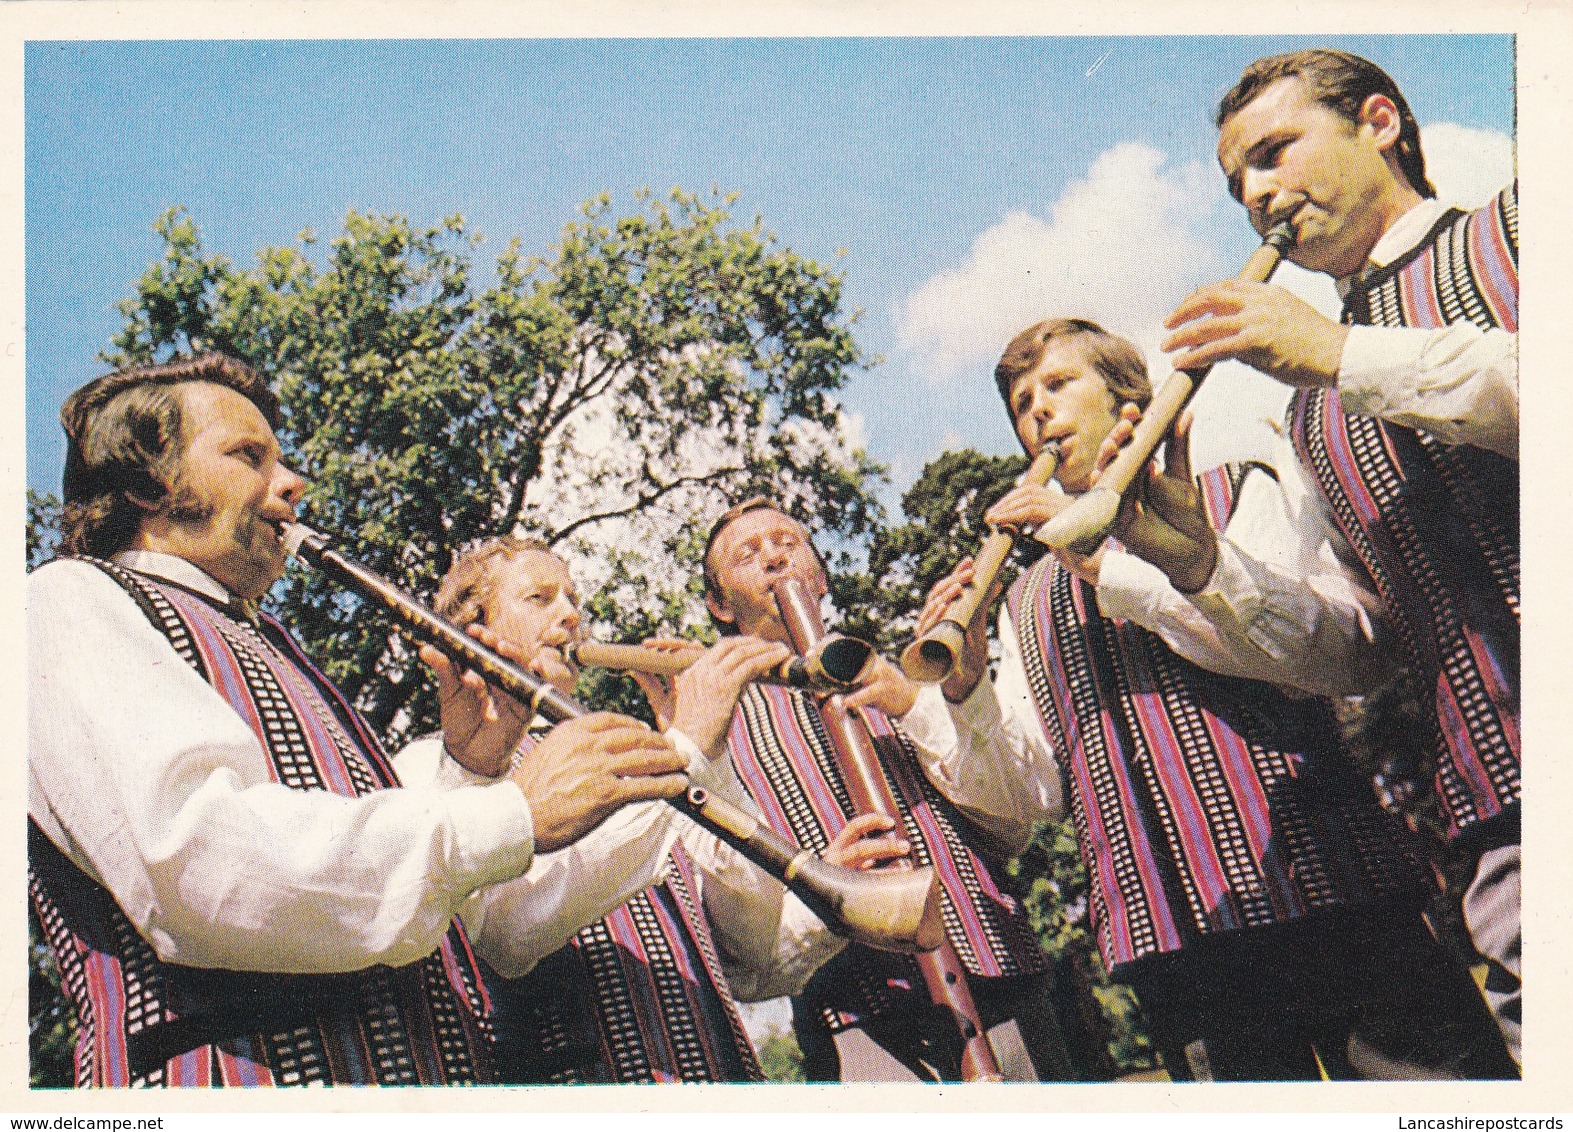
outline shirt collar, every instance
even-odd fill
[[[144,550],[127,550],[114,555],[115,563],[126,568],[174,582],[209,597],[226,606],[233,600],[227,589],[199,568],[188,561],[168,553]]]
[[[1376,243],[1369,254],[1367,264],[1358,275],[1335,280],[1336,287],[1341,300],[1345,297],[1357,278],[1394,262],[1420,243],[1450,206],[1437,198],[1426,198],[1393,223]]]

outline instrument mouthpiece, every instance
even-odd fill
[[[303,550],[320,550],[326,546],[326,539],[322,535],[303,523],[292,521],[284,521],[278,525],[286,553],[293,558],[304,560]]]
[[[1272,247],[1282,256],[1294,247],[1297,241],[1297,237],[1291,217],[1286,216],[1273,224],[1263,238],[1263,242]]]

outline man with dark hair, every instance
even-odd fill
[[[1291,261],[1334,278],[1344,301],[1343,321],[1335,323],[1277,286],[1231,282],[1202,288],[1184,300],[1167,321],[1176,366],[1187,369],[1236,358],[1299,390],[1290,406],[1289,437],[1317,504],[1379,594],[1399,658],[1429,703],[1427,745],[1435,759],[1436,793],[1454,852],[1478,862],[1463,908],[1474,945],[1489,963],[1486,994],[1516,1060],[1519,1055],[1519,863],[1520,727],[1516,185],[1470,214],[1438,202],[1426,175],[1415,121],[1390,77],[1365,60],[1339,52],[1305,51],[1255,62],[1219,107],[1218,161],[1258,232],[1287,217],[1296,229]],[[1196,594],[1195,603],[1242,662],[1269,654],[1302,687],[1341,667],[1347,654],[1315,638],[1305,584],[1278,569],[1272,545],[1301,539],[1289,515],[1255,555],[1213,535],[1179,492],[1159,491],[1152,514],[1173,526],[1125,541]],[[1286,454],[1280,472],[1298,475]]]
[[[902,814],[901,835],[920,864],[934,864],[943,884],[948,939],[965,968],[974,1000],[1006,1080],[1065,1080],[1073,1077],[1050,1003],[1048,963],[1033,938],[1024,910],[1000,882],[1002,860],[1026,846],[1033,816],[1058,809],[1058,782],[1045,780],[1043,796],[994,788],[997,781],[1023,782],[1022,774],[974,763],[960,768],[937,757],[956,745],[945,715],[917,722],[938,732],[908,731],[916,690],[891,664],[876,656],[845,703],[867,722],[890,792]],[[794,1023],[809,1080],[878,1081],[959,1080],[962,1039],[956,1016],[934,1004],[915,961],[853,944],[823,967],[794,1000]],[[742,782],[770,827],[814,850],[827,845],[853,816],[851,803],[815,698],[794,689],[754,683],[744,689],[725,739]],[[804,526],[777,505],[758,497],[730,509],[711,527],[704,558],[707,608],[722,630],[789,644],[791,640],[771,593],[776,582],[794,577],[817,604],[827,595],[826,570]]]
[[[582,915],[494,917],[481,899],[462,912],[478,954],[488,964],[499,1079],[514,1084],[758,1081],[763,1075],[735,1005],[733,980],[743,997],[772,997],[800,989],[814,969],[844,946],[799,900],[733,850],[665,805],[626,806],[592,834],[555,853],[538,855],[529,872],[506,887],[574,893],[544,901],[549,908],[610,907],[603,917],[581,928]],[[564,653],[581,628],[578,600],[566,565],[540,541],[505,535],[463,552],[443,580],[434,603],[438,612],[459,625],[483,624],[516,647],[525,666],[569,695],[578,673]],[[672,741],[681,747],[713,730],[697,720],[708,714],[728,718],[743,684],[788,655],[783,645],[734,637],[711,650],[676,681]],[[452,789],[495,781],[507,767],[468,770],[444,753],[440,736],[411,743],[396,761],[401,780]],[[848,825],[822,856],[832,864],[854,867],[896,855],[896,846],[858,839],[877,822],[865,816]],[[714,789],[742,795],[716,738]],[[539,719],[520,744],[518,758],[533,749],[545,727]],[[535,901],[520,899],[510,904],[528,913]]]
[[[103,376],[70,397],[61,415],[69,440],[65,494],[74,556],[44,565],[29,577],[29,833],[31,893],[78,1015],[77,1082],[84,1085],[443,1084],[490,1080],[485,992],[455,913],[476,893],[523,874],[535,854],[571,844],[625,804],[679,793],[687,759],[636,721],[600,714],[559,726],[495,784],[450,792],[401,789],[373,734],[279,622],[254,608],[285,567],[278,523],[292,519],[304,482],[283,464],[272,426],[277,406],[257,374],[233,359],[207,356]],[[483,766],[513,752],[525,724],[520,707],[425,648],[439,681],[445,744],[457,759]],[[507,651],[507,643],[478,627],[483,642]]]
[[[1271,664],[1234,665],[1170,581],[1151,566],[1107,545],[1091,555],[1046,556],[1018,579],[1000,616],[1001,665],[991,685],[984,618],[974,621],[955,672],[940,688],[956,721],[960,762],[1005,745],[1037,780],[1062,763],[1090,890],[1089,911],[1103,964],[1113,977],[1135,986],[1170,1075],[1208,1080],[1267,1080],[1333,1077],[1499,1076],[1512,1072],[1470,983],[1425,931],[1418,914],[1419,889],[1386,819],[1348,761],[1326,701],[1279,691]],[[1152,395],[1139,352],[1092,322],[1062,319],[1031,326],[1012,341],[995,372],[1018,437],[1031,457],[1052,441],[1061,446],[1057,480],[1067,493],[1086,491],[1101,447],[1125,410],[1144,407]],[[1171,449],[1171,472],[1202,500],[1203,518],[1249,543],[1257,514],[1289,506],[1271,471],[1261,465],[1227,466],[1190,480],[1186,424]],[[1308,575],[1326,577],[1323,630],[1360,638],[1368,628],[1359,596],[1313,544],[1294,563]],[[1042,527],[1069,503],[1070,495],[1022,484],[987,512],[989,523],[1015,530]],[[966,560],[932,591],[916,629],[921,634],[941,619],[973,575]]]

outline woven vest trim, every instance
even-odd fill
[[[162,962],[108,895],[37,832],[32,838],[29,886],[78,1016],[77,1080],[79,1085],[460,1084],[489,1079],[487,1003],[472,954],[456,921],[438,952],[415,964],[340,975],[280,975],[195,969]],[[264,618],[266,633],[233,620],[190,591],[89,558],[123,587],[184,660],[217,690],[253,729],[270,758],[273,778],[291,788],[355,796],[398,784],[373,736],[275,619]]]
[[[666,877],[602,919],[582,929],[571,942],[519,979],[489,979],[495,999],[499,1066],[505,1079],[522,1083],[613,1083],[763,1081],[763,1074],[722,969],[711,932],[697,899],[692,861],[680,845],[673,846]]]
[[[1412,863],[1401,853],[1388,820],[1335,745],[1335,723],[1324,701],[1293,698],[1266,684],[1208,673],[1175,654],[1153,632],[1100,614],[1094,589],[1045,556],[1013,586],[1008,601],[1041,724],[1057,750],[1067,754],[1073,821],[1088,870],[1092,924],[1102,958],[1110,971],[1142,959],[1180,950],[1203,936],[1290,921],[1324,908],[1413,898]],[[1197,479],[1214,526],[1226,526],[1248,466],[1232,466],[1207,472]]]
[[[942,908],[947,935],[969,973],[978,978],[1041,973],[1048,968],[1018,901],[1002,890],[985,858],[968,843],[971,835],[964,817],[924,778],[908,737],[881,713],[872,709],[865,714],[891,790],[902,812],[903,834],[911,843],[917,864],[934,866],[943,886]],[[808,696],[789,688],[755,684],[744,690],[728,736],[729,751],[742,783],[772,829],[817,853],[855,816],[844,779],[838,771],[820,713]],[[908,958],[879,955],[853,944],[821,972],[835,975],[826,1020],[835,1030],[894,1007],[886,989],[893,983],[921,987],[918,967]]]
[[[1427,433],[1343,412],[1336,391],[1317,390],[1298,394],[1291,408],[1291,431],[1301,459],[1312,471],[1335,520],[1375,583],[1414,674],[1435,693],[1434,734],[1437,791],[1454,838],[1516,804],[1520,795],[1519,490],[1517,462],[1471,446],[1445,444]],[[1451,209],[1415,252],[1374,274],[1347,296],[1343,321],[1359,325],[1432,328],[1467,321],[1484,328],[1517,329],[1517,188],[1509,187],[1488,207],[1468,214]]]

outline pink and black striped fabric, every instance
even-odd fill
[[[666,878],[577,934],[571,942],[519,979],[487,978],[496,1006],[493,1017],[500,1077],[511,1083],[618,1083],[761,1081],[764,1077],[723,973],[710,928],[699,903],[692,862],[681,845],[673,846]]]
[[[331,1084],[373,1085],[462,1084],[490,1081],[488,1001],[467,941],[456,920],[438,950],[420,962],[398,969],[379,967],[350,974],[305,976],[191,969],[163,963],[134,929],[108,892],[81,872],[30,822],[30,889],[80,1023],[75,1075],[79,1086],[236,1086]],[[326,790],[348,798],[399,785],[389,763],[365,724],[307,658],[280,623],[264,615],[256,626],[233,619],[205,599],[181,588],[104,562],[94,562],[122,585],[181,656],[219,692],[251,727],[271,758],[273,779],[295,790]]]
[[[1397,846],[1392,826],[1341,751],[1332,713],[1321,700],[1292,698],[1267,684],[1209,673],[1174,654],[1158,636],[1136,625],[1102,616],[1093,589],[1047,555],[1015,583],[1007,600],[1042,726],[1066,769],[1073,818],[1089,878],[1092,927],[1106,968],[1113,972],[1139,960],[1179,951],[1204,936],[1291,921],[1325,908],[1413,900],[1412,866]],[[1246,467],[1217,468],[1197,478],[1212,522],[1225,527]]]
[[[904,836],[911,842],[917,863],[934,867],[942,883],[944,920],[949,940],[971,976],[984,979],[1046,972],[1048,962],[1038,947],[1019,901],[1003,890],[963,816],[926,780],[904,733],[880,711],[865,712],[891,791],[902,811]],[[782,686],[754,684],[744,690],[728,736],[728,749],[742,783],[771,829],[818,853],[855,815],[817,708],[807,694]],[[917,966],[909,958],[877,954],[854,944],[834,960],[815,985],[825,987],[823,1012],[831,1029],[840,1029],[892,1008],[891,991],[903,994],[923,985]]]
[[[1516,809],[1521,790],[1518,462],[1472,446],[1444,444],[1425,432],[1343,412],[1336,390],[1311,390],[1298,395],[1290,411],[1293,440],[1337,523],[1375,583],[1413,673],[1435,697],[1434,734],[1437,794],[1452,837],[1481,832],[1487,822]],[[1451,209],[1411,254],[1368,276],[1346,297],[1344,321],[1358,325],[1435,328],[1467,321],[1484,328],[1518,329],[1516,185],[1504,190],[1489,206],[1469,214]]]

